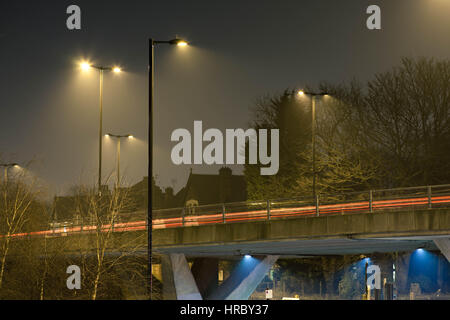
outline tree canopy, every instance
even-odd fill
[[[444,184],[450,182],[450,60],[439,61],[425,58],[416,59],[404,58],[399,65],[386,72],[378,73],[365,86],[355,80],[342,84],[321,83],[319,90],[330,94],[316,99],[316,163],[317,189],[319,193],[336,193],[381,188],[401,187],[421,185]],[[275,176],[259,176],[258,165],[246,165],[245,170],[249,199],[255,199],[312,196],[311,97],[298,95],[295,90],[287,90],[277,96],[261,98],[252,112],[253,119],[251,125],[255,128],[278,128],[280,132],[280,170]]]

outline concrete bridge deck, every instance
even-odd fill
[[[419,247],[436,248],[433,242],[434,239],[450,237],[450,209],[446,208],[417,210],[411,209],[403,211],[391,211],[312,217],[307,217],[224,224],[216,224],[190,227],[159,229],[153,231],[153,250],[162,254],[173,253],[183,253],[189,256],[224,256],[242,254],[315,255],[405,251],[413,250]]]

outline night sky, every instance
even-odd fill
[[[188,0],[172,1],[2,1],[0,5],[0,162],[13,161],[24,164],[31,160],[30,172],[41,178],[48,187],[48,196],[64,194],[74,183],[96,183],[98,156],[98,72],[82,73],[77,63],[84,58],[102,65],[119,65],[125,70],[120,74],[106,73],[104,81],[103,133],[133,134],[137,140],[122,143],[121,168],[129,183],[137,183],[147,174],[148,87],[147,83],[148,37],[166,41],[177,35],[190,41],[190,47],[161,46],[156,49],[155,102],[155,147],[154,170],[162,187],[172,185],[176,190],[184,186],[191,166],[171,164],[170,151],[174,144],[170,140],[170,133],[177,128],[186,128],[192,131],[194,120],[203,120],[203,128],[247,128],[250,118],[249,109],[259,97],[307,85],[314,86],[321,81],[340,83],[355,78],[363,82],[399,63],[402,56],[446,59],[450,58],[450,0],[412,0],[378,1],[345,0],[213,1]],[[103,177],[115,170],[115,144],[105,138],[103,146]],[[68,30],[66,26],[66,9],[71,3],[81,7],[81,30]],[[366,29],[366,8],[372,4],[381,6],[381,30]],[[193,166],[194,172],[217,172],[217,166]],[[234,173],[242,172],[242,168],[234,167]]]

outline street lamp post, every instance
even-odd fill
[[[148,265],[149,287],[149,296],[152,300],[152,229],[152,201],[151,197],[153,154],[153,116],[154,94],[154,47],[159,44],[165,44],[181,46],[186,46],[188,43],[184,40],[177,38],[171,40],[163,41],[154,40],[153,38],[149,38],[149,65],[148,69],[149,85],[149,127],[148,138],[149,142],[148,153],[148,180],[149,178],[148,187],[148,211],[147,220],[148,242]]]
[[[98,192],[101,196],[101,183],[102,161],[102,124],[103,102],[103,75],[104,71],[112,71],[118,73],[122,70],[118,67],[110,67],[91,65],[86,62],[81,63],[81,68],[84,70],[88,70],[91,68],[97,69],[99,72],[99,82],[100,80],[99,87],[100,85],[99,94],[99,153],[98,176]]]
[[[116,189],[117,191],[120,186],[120,146],[121,138],[126,138],[130,139],[134,137],[133,136],[129,134],[123,135],[117,135],[109,133],[105,136],[117,138],[117,169],[116,176],[117,174],[116,181]]]
[[[4,182],[7,183],[8,177],[8,168],[14,167],[18,167],[18,164],[16,163],[0,163],[0,167],[3,167],[4,169]]]
[[[310,95],[312,100],[312,159],[313,181],[313,196],[315,200],[316,198],[316,173],[315,148],[315,136],[316,136],[315,132],[316,128],[315,105],[315,100],[316,96],[325,96],[329,94],[325,92],[318,93],[316,92],[306,92],[302,90],[301,90],[297,93],[300,95]]]

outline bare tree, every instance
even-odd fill
[[[132,228],[132,223],[137,217],[129,209],[133,207],[133,200],[129,188],[116,188],[110,193],[102,192],[101,197],[96,190],[91,188],[80,188],[80,193],[77,199],[77,210],[81,218],[83,229],[79,237],[78,248],[83,266],[83,271],[86,275],[84,284],[89,288],[89,299],[96,300],[99,296],[99,290],[103,283],[116,286],[119,281],[124,281],[124,274],[137,276],[142,275],[141,279],[145,279],[145,273],[140,270],[145,265],[144,261],[140,262],[136,256],[145,252],[146,239],[145,232],[127,231]]]
[[[345,122],[345,128],[351,128],[353,135],[349,140],[358,146],[365,161],[370,161],[370,157],[377,162],[377,171],[378,183],[385,187],[421,185],[447,183],[450,179],[450,103],[450,60],[439,61],[425,58],[415,59],[404,58],[399,66],[387,72],[377,74],[363,90],[361,85],[354,83],[344,86],[325,85],[326,90],[342,102],[341,108],[345,110],[349,121]]]
[[[21,169],[12,176],[5,179],[1,185],[0,216],[0,289],[2,288],[7,259],[9,252],[13,236],[22,232],[25,224],[30,217],[32,212],[32,207],[36,203],[38,192],[35,184],[36,180],[26,176],[26,169]]]

